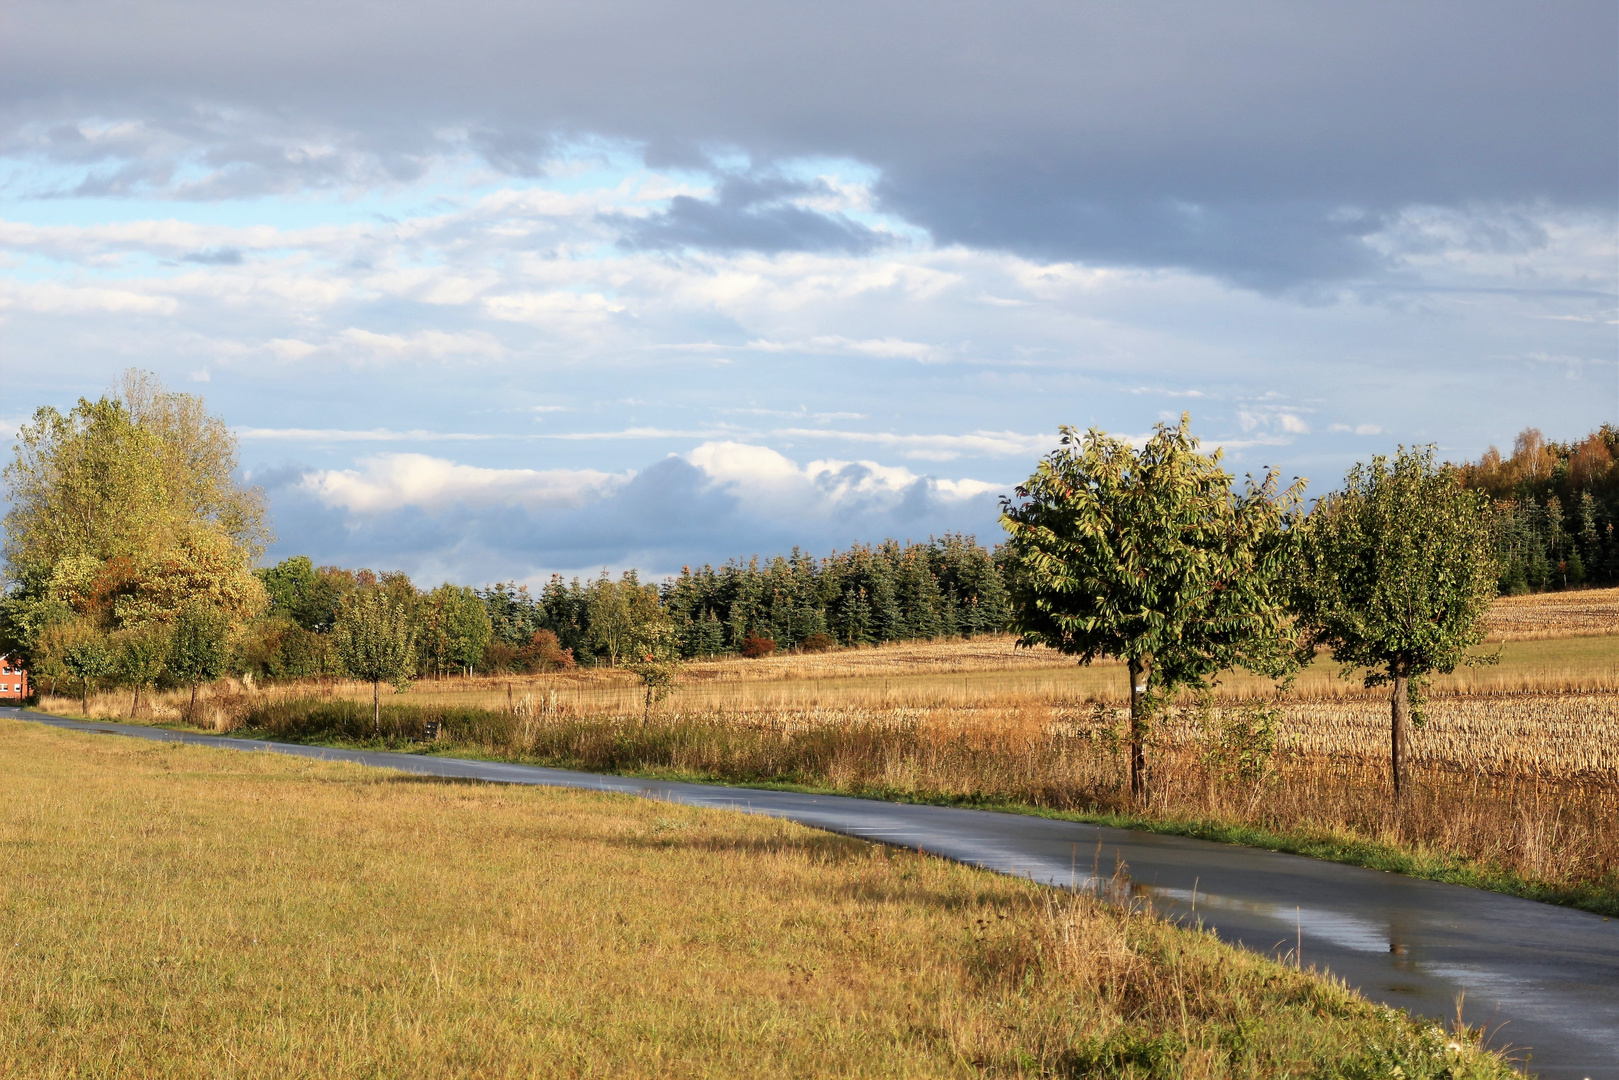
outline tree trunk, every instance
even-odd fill
[[[134,689],[132,698],[132,702],[129,719],[134,720],[140,699],[140,686],[137,684]]]
[[[1407,764],[1412,733],[1411,716],[1409,697],[1409,676],[1407,667],[1402,660],[1393,666],[1393,688],[1391,699],[1391,774],[1395,803],[1402,803],[1407,794]]]
[[[378,680],[373,680],[374,700],[374,732],[376,736],[380,738],[380,684]]]
[[[1144,742],[1151,720],[1148,710],[1147,690],[1152,668],[1152,658],[1150,654],[1137,658],[1128,659],[1128,665],[1131,683],[1131,702],[1129,739],[1130,749],[1130,790],[1132,798],[1138,802],[1144,800],[1147,794],[1147,771],[1144,749]]]
[[[196,710],[196,703],[199,683],[193,681],[189,706],[186,719],[190,722],[194,722]]]

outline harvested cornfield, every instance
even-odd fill
[[[1619,633],[1619,588],[1551,592],[1498,598],[1492,605],[1487,620],[1489,638],[1493,641],[1506,641]]]
[[[1427,770],[1501,778],[1529,778],[1558,783],[1619,785],[1619,693],[1524,693],[1437,696],[1427,704],[1425,723],[1414,733],[1412,763]],[[1280,705],[1275,748],[1281,755],[1382,767],[1389,757],[1390,705],[1386,695],[1366,695],[1359,698],[1285,701]],[[1234,707],[1216,705],[1210,709],[1180,708],[1158,724],[1153,741],[1167,749],[1202,746],[1217,738],[1221,723],[1235,715]],[[1127,718],[1121,709],[1059,711],[1056,728],[1102,740],[1119,737]]]

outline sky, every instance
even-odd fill
[[[10,0],[0,12],[0,435],[10,439],[36,408],[99,395],[129,366],[203,397],[239,434],[244,478],[266,490],[278,538],[269,555],[407,571],[420,583],[525,580],[635,566],[654,576],[726,558],[964,531],[994,543],[999,499],[1031,472],[1064,423],[1138,439],[1184,413],[1236,476],[1273,467],[1323,493],[1356,461],[1418,443],[1461,461],[1531,425],[1566,440],[1619,416],[1619,6],[1598,3],[894,3],[397,1]]]

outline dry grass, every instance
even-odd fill
[[[850,711],[865,713],[910,709],[999,711],[1039,707],[1055,702],[1126,701],[1129,691],[1124,667],[1103,661],[1084,668],[1047,650],[1016,650],[1008,637],[753,660],[733,658],[688,665],[665,709],[674,713]],[[1619,635],[1513,641],[1486,651],[1500,653],[1500,664],[1459,670],[1433,680],[1433,695],[1619,693]],[[526,698],[552,711],[584,716],[624,715],[639,710],[643,695],[634,677],[622,671],[594,669],[538,676],[449,678],[417,682],[399,701],[430,707],[508,710]],[[370,684],[334,679],[253,687],[229,679],[206,691],[200,723],[226,729],[244,709],[268,702],[312,697],[370,701]],[[1383,691],[1366,691],[1357,678],[1341,678],[1335,665],[1322,658],[1300,674],[1290,696],[1298,700],[1382,700]],[[1240,672],[1225,677],[1217,695],[1227,701],[1267,698],[1275,694],[1272,681]],[[190,691],[177,689],[148,696],[141,719],[179,721]],[[132,698],[126,693],[94,695],[89,714],[99,718],[128,717]],[[44,708],[83,711],[69,699],[46,696]],[[395,700],[393,690],[383,687],[384,700]]]
[[[0,847],[7,855],[0,893],[0,1075],[38,1077],[978,1076],[1007,1075],[1219,1078],[1300,1075],[1506,1076],[1504,1066],[1327,983],[1149,919],[978,871],[762,818],[584,793],[438,782],[344,765],[79,735],[0,720]]]
[[[1614,634],[1619,631],[1619,587],[1543,593],[1500,598],[1493,604],[1488,618],[1490,640],[1510,641],[1569,636]]]
[[[418,732],[423,711],[482,715],[449,727],[459,744],[479,752],[609,771],[659,769],[729,780],[785,782],[910,798],[979,799],[1085,812],[1145,814],[1151,821],[1203,821],[1325,843],[1322,853],[1362,860],[1357,845],[1376,844],[1414,859],[1406,869],[1619,911],[1619,634],[1514,639],[1498,646],[1499,665],[1470,668],[1433,680],[1428,724],[1415,736],[1416,796],[1401,814],[1391,811],[1386,778],[1388,698],[1320,661],[1305,671],[1282,703],[1276,751],[1259,782],[1228,783],[1211,757],[1221,723],[1275,693],[1270,681],[1239,674],[1226,679],[1206,716],[1184,697],[1154,736],[1153,804],[1132,807],[1123,795],[1120,741],[1127,676],[1118,664],[1082,668],[1045,650],[1015,650],[1007,637],[692,664],[649,732],[641,723],[642,694],[631,675],[603,669],[524,678],[424,681],[402,696],[387,696],[399,737]],[[254,719],[289,738],[366,737],[370,730],[314,723],[311,710],[370,700],[367,684],[329,682],[253,688],[227,682],[205,693],[196,723],[222,732]],[[1502,600],[1539,612],[1596,611],[1619,589]],[[179,721],[185,694],[155,694],[148,719]],[[91,700],[90,717],[126,715],[130,699],[106,695]],[[46,698],[46,711],[79,714],[79,702]],[[1549,634],[1557,615],[1519,625]]]

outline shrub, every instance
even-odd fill
[[[809,635],[803,639],[799,646],[800,650],[807,653],[823,653],[831,650],[837,646],[837,642],[835,638],[825,632],[818,632]]]
[[[741,655],[747,658],[760,658],[768,656],[776,650],[776,642],[771,638],[750,634],[744,640],[741,647]]]
[[[485,647],[479,666],[481,671],[492,674],[503,674],[517,672],[525,669],[521,651],[517,647],[498,640],[491,640]]]
[[[576,665],[572,650],[563,648],[558,637],[553,631],[541,629],[534,634],[529,644],[522,649],[519,655],[525,667],[532,672],[573,669]]]

